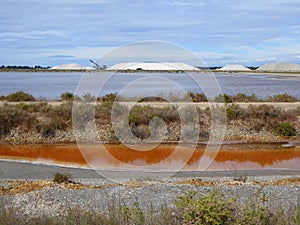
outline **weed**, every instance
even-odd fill
[[[69,183],[71,182],[70,178],[71,180],[71,174],[66,173],[64,174],[61,173],[57,173],[54,175],[53,182],[58,183]]]

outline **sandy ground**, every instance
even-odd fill
[[[269,105],[281,108],[284,110],[289,110],[294,109],[298,107],[300,107],[300,102],[246,102],[237,102],[233,103],[234,104],[238,105],[241,107],[246,108],[250,105],[258,106],[261,105]],[[134,104],[142,106],[149,106],[161,108],[168,106],[170,106],[170,103],[164,102],[138,102],[140,103],[132,102],[122,102],[121,104],[129,105],[134,105]],[[192,104],[200,108],[201,109],[205,109],[208,107],[210,107],[218,105],[222,106],[225,104],[221,103],[221,104],[216,103],[212,104],[207,102],[196,103],[182,102],[172,102],[172,105],[185,106]],[[39,103],[44,101],[26,102],[10,102],[0,101],[0,106],[3,106],[5,103],[14,105],[22,103],[29,104]],[[53,106],[58,106],[64,103],[66,103],[62,101],[47,101],[47,103]],[[227,104],[227,105],[231,105],[232,104]],[[96,104],[100,104],[102,103],[98,103]]]

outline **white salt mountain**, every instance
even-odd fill
[[[106,69],[109,70],[149,70],[170,71],[181,70],[188,71],[201,70],[193,66],[183,63],[166,63],[146,62],[130,62],[128,63],[118,63]]]
[[[250,69],[242,65],[238,64],[231,64],[227,65],[221,68],[220,68],[216,70],[223,71],[250,71]]]
[[[54,66],[49,69],[51,70],[86,70],[87,68],[79,64],[73,63],[69,64],[66,64]]]
[[[300,72],[300,65],[296,64],[287,63],[281,62],[277,62],[279,63],[269,63],[262,66],[257,69],[257,71],[275,72]]]

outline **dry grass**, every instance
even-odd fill
[[[68,182],[59,183],[48,180],[39,180],[35,181],[21,180],[8,180],[6,181],[4,180],[0,182],[0,194],[1,195],[10,195],[23,194],[34,191],[41,190],[45,188],[57,186],[67,189],[77,190],[82,189],[86,189],[90,188],[94,189],[107,188],[118,186],[120,185],[118,184],[114,184],[92,185],[87,185],[78,183]]]
[[[58,183],[53,181],[47,180],[37,180],[33,181],[27,180],[2,180],[0,183],[0,195],[9,195],[22,194],[34,191],[41,190],[45,188],[51,187],[58,186],[62,188],[75,190],[84,189],[93,189],[108,188],[120,186],[130,187],[134,188],[136,187],[151,186],[160,185],[164,182],[152,181],[129,181],[122,183],[109,183],[101,185],[92,185],[84,184],[73,182],[66,182]],[[169,184],[173,185],[183,185],[206,186],[229,186],[252,185],[258,185],[262,186],[271,185],[277,186],[278,185],[300,185],[300,177],[294,177],[292,178],[288,178],[277,180],[265,182],[266,181],[240,181],[236,180],[224,181],[203,181],[195,178],[176,181]]]

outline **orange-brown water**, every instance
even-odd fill
[[[277,144],[264,145],[258,144],[232,144],[223,146],[214,159],[209,169],[214,170],[258,169],[271,168],[277,168],[300,169],[300,149],[296,147],[288,148],[284,148]],[[88,164],[78,148],[76,144],[41,145],[0,145],[0,159],[23,160],[35,162],[64,165],[81,166],[86,167]],[[150,151],[138,151],[130,149],[123,145],[115,144],[107,144],[105,147],[108,153],[118,161],[122,163],[137,165],[150,165],[158,163],[165,159],[173,153],[176,146],[175,144],[162,144]],[[188,160],[185,167],[187,169],[196,169],[204,153],[205,145],[199,145]],[[181,149],[172,159],[172,163],[177,164],[182,156],[186,155],[188,149]],[[119,165],[112,165],[113,168]]]

